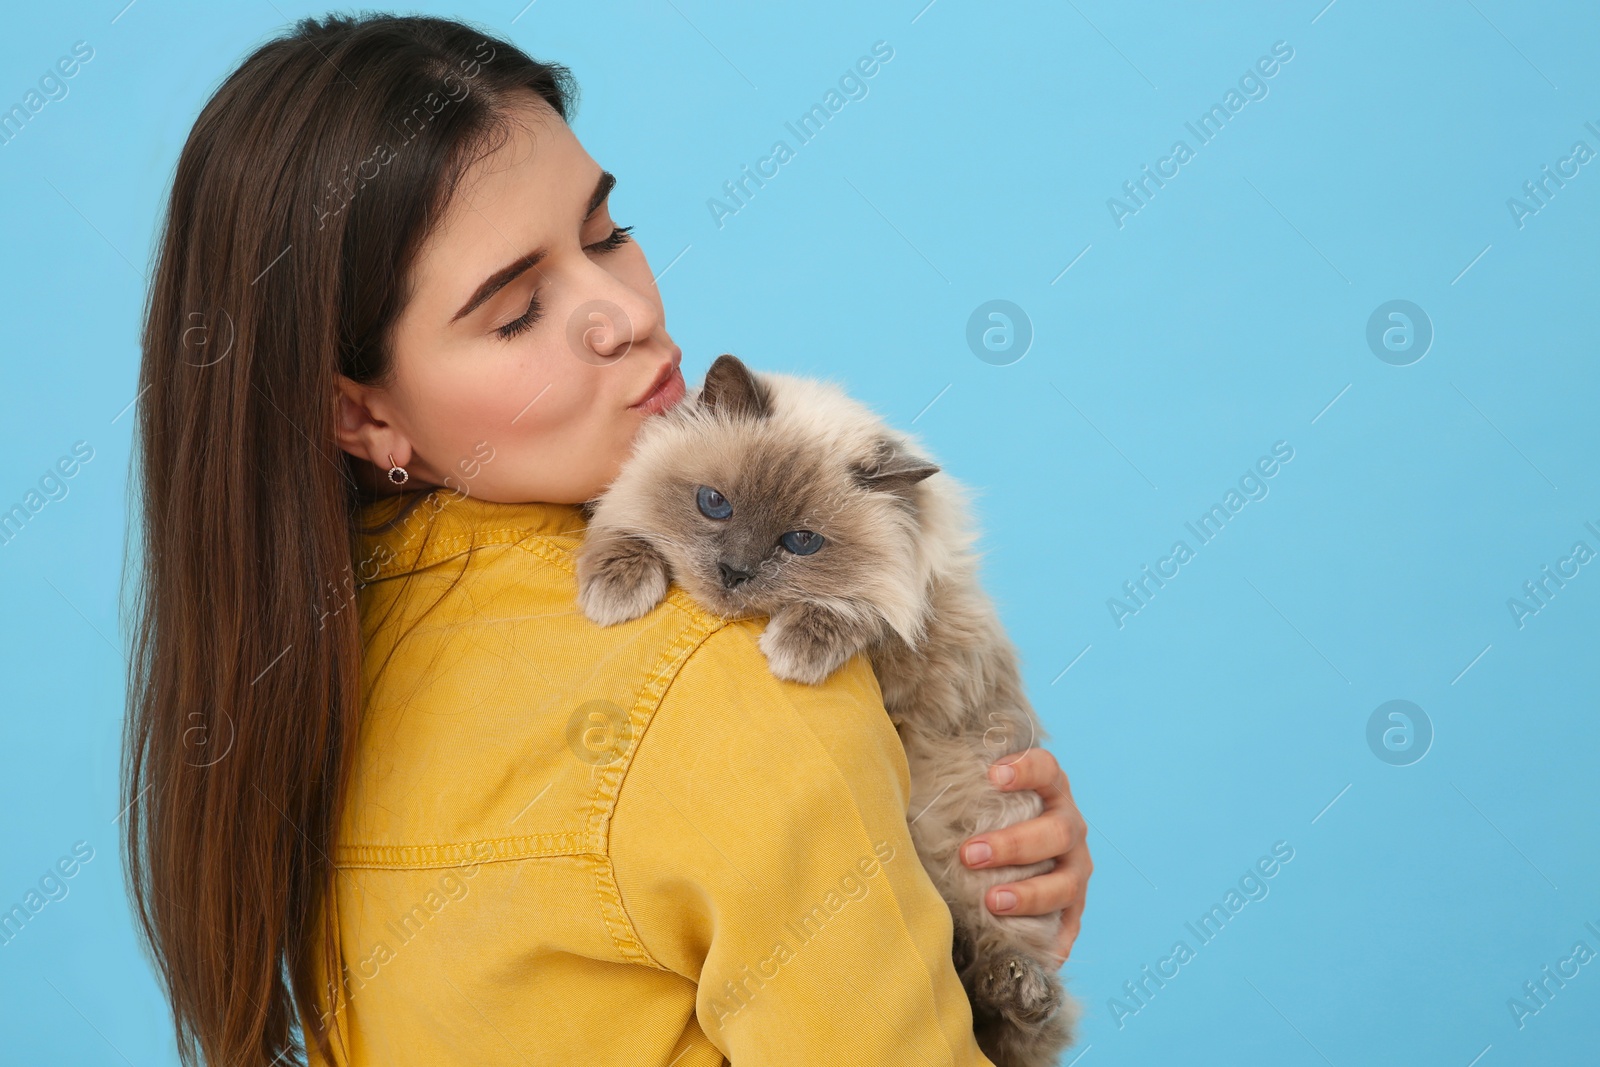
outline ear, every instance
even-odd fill
[[[389,468],[391,453],[399,466],[408,466],[413,458],[412,446],[396,427],[380,416],[385,407],[377,391],[340,374],[336,374],[335,419],[335,434],[339,448],[357,458],[365,460],[382,470]]]
[[[941,470],[936,464],[907,450],[894,440],[887,438],[879,438],[870,456],[853,464],[850,472],[858,485],[871,491],[902,492]]]
[[[699,399],[701,406],[708,410],[725,413],[736,418],[764,418],[770,414],[770,397],[767,390],[738,358],[730,354],[723,354],[718,357],[708,369]]]

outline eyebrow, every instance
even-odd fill
[[[522,256],[492,273],[479,285],[471,297],[450,320],[452,324],[470,314],[510,283],[543,260],[548,250],[541,248]],[[583,220],[587,222],[609,195],[616,183],[616,177],[610,172],[603,169],[590,196]]]

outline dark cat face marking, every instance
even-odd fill
[[[716,359],[708,370],[699,399],[701,407],[735,418],[765,418],[770,412],[770,397],[767,390],[738,358],[730,354],[723,354]]]
[[[934,463],[902,449],[887,437],[876,441],[872,455],[851,465],[850,472],[858,484],[867,489],[898,494],[940,470]]]
[[[713,361],[698,392],[665,414],[648,421],[620,478],[606,493],[595,524],[648,540],[668,563],[673,579],[704,606],[724,616],[773,615],[798,602],[816,603],[861,625],[885,624],[910,641],[922,624],[928,563],[918,546],[924,510],[935,498],[920,484],[940,468],[918,452],[914,439],[893,430],[874,412],[848,397],[837,384],[777,374],[755,374],[736,356],[725,354]]]

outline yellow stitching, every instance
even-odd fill
[[[636,925],[621,898],[611,854],[610,829],[622,785],[667,689],[687,659],[710,635],[726,624],[702,612],[669,642],[648,674],[629,717],[634,739],[625,758],[607,767],[594,794],[591,812],[591,830],[605,845],[603,860],[595,865],[595,884],[601,911],[616,948],[625,958],[643,961],[659,969],[668,969],[656,960],[640,939]]]
[[[584,839],[593,835],[573,833],[552,833],[482,840],[463,843],[406,845],[340,845],[335,850],[335,866],[395,869],[415,869],[456,866],[478,862],[492,862],[524,858],[596,854],[596,849],[586,845]],[[491,850],[491,855],[483,855],[483,845]]]

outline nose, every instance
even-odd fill
[[[596,272],[590,299],[574,309],[569,320],[569,343],[579,357],[591,362],[611,363],[625,356],[636,343],[645,344],[657,339],[670,349],[671,343],[664,330],[664,317],[659,302],[659,294],[653,283],[626,275],[615,274],[598,264],[591,264]]]
[[[738,568],[725,561],[719,561],[719,567],[724,587],[728,589],[732,589],[753,577],[755,572]]]
[[[589,362],[598,362],[604,366],[623,356],[641,336],[637,334],[633,318],[625,308],[607,299],[594,299],[585,302],[573,310],[568,322],[568,342],[574,353]]]

